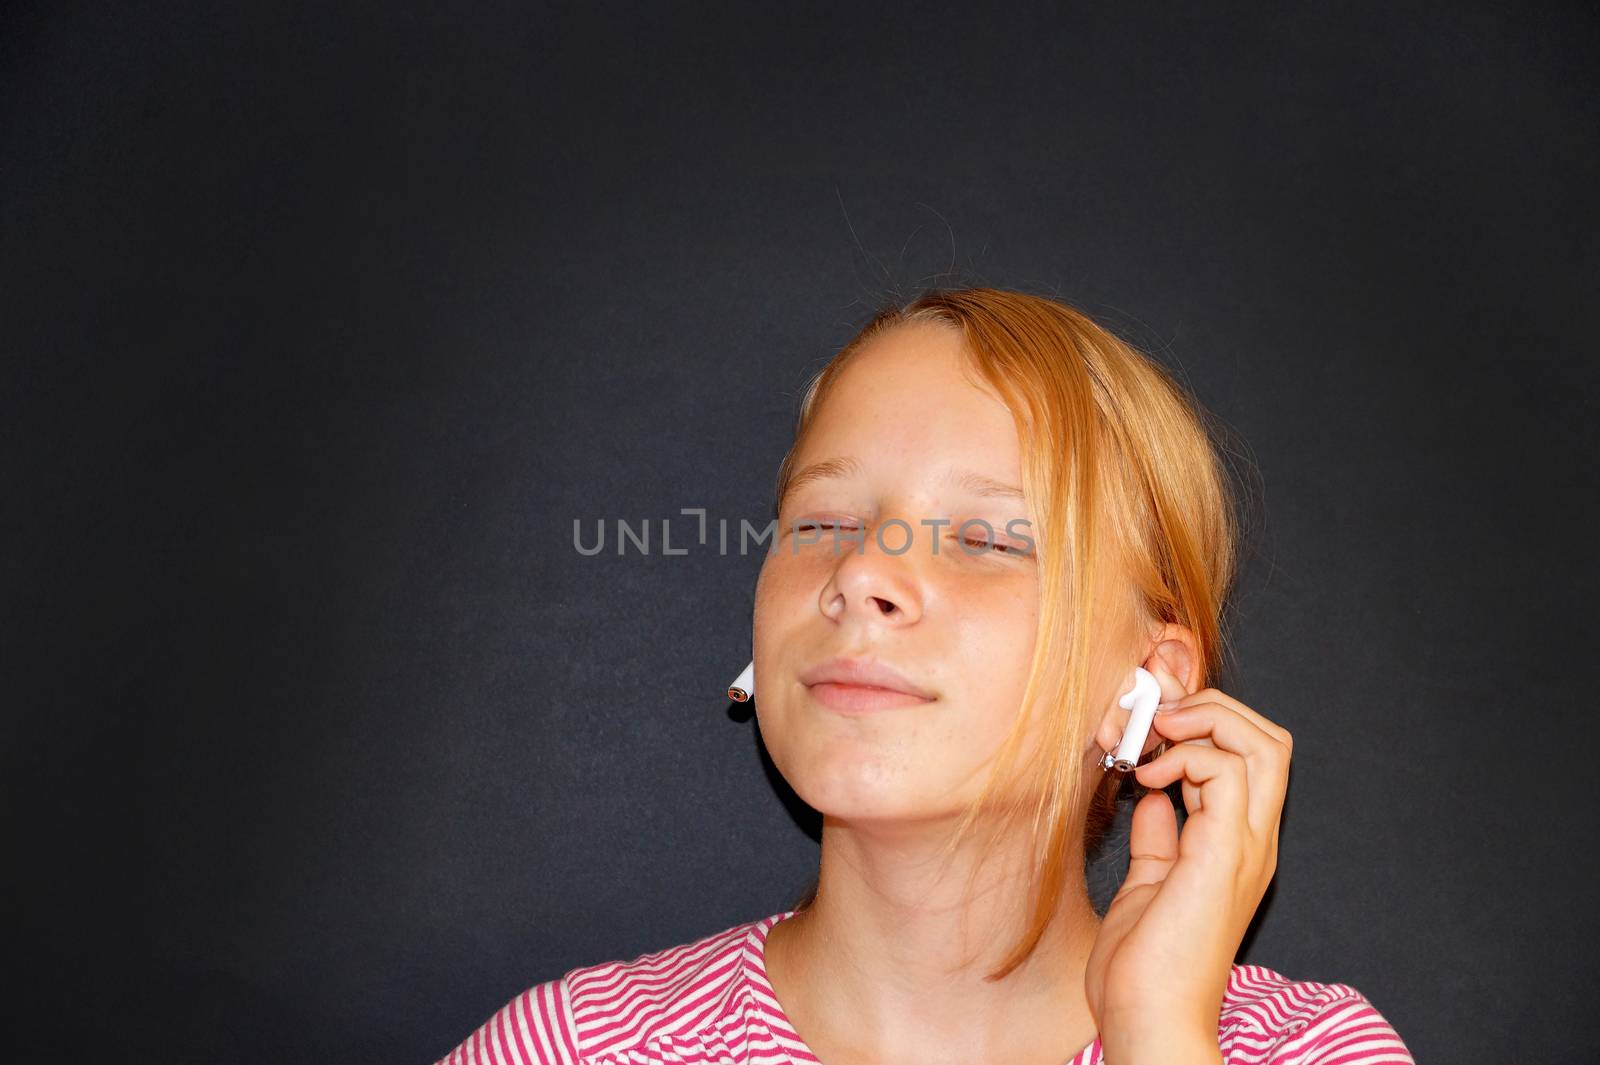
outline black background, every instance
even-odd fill
[[[681,507],[763,523],[802,383],[884,299],[936,283],[990,283],[1068,299],[1157,355],[1246,441],[1263,509],[1237,605],[1234,695],[1292,730],[1298,743],[1277,880],[1240,957],[1304,979],[1353,983],[1375,1002],[1423,1061],[1594,1060],[1593,679],[1595,657],[1597,21],[1590,5],[1387,4],[993,9],[982,5],[709,6],[8,4],[0,37],[0,428],[6,801],[13,1057],[40,1060],[429,1062],[523,988],[577,966],[663,948],[786,908],[815,872],[809,825],[720,691],[748,659],[756,555],[579,556],[571,522],[672,519],[676,546],[691,539]]]

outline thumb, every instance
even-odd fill
[[[1161,884],[1178,856],[1178,827],[1172,802],[1164,791],[1152,790],[1138,801],[1132,815],[1129,840],[1130,861],[1127,874],[1119,894],[1140,886]]]

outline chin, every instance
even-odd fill
[[[851,727],[841,719],[820,724],[807,707],[784,706],[780,712],[769,711],[763,721],[762,740],[776,768],[796,794],[818,813],[845,820],[927,820],[961,813],[960,801],[969,791],[970,766],[941,757],[946,753],[891,729],[874,734]]]
[[[822,766],[813,763],[806,771],[786,777],[796,794],[817,812],[839,821],[856,822],[927,821],[956,816],[962,811],[950,802],[950,790],[924,778],[886,771],[868,764]]]

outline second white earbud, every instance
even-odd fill
[[[1156,705],[1161,699],[1161,690],[1158,682],[1152,674],[1141,667],[1135,667],[1135,685],[1119,699],[1119,706],[1131,711],[1130,719],[1116,750],[1105,755],[1101,762],[1101,769],[1114,768],[1121,772],[1130,772],[1135,768],[1152,725]]]

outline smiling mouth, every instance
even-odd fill
[[[895,689],[866,685],[849,684],[829,681],[807,686],[807,690],[814,699],[831,709],[848,714],[869,713],[875,711],[926,705],[933,700]]]

